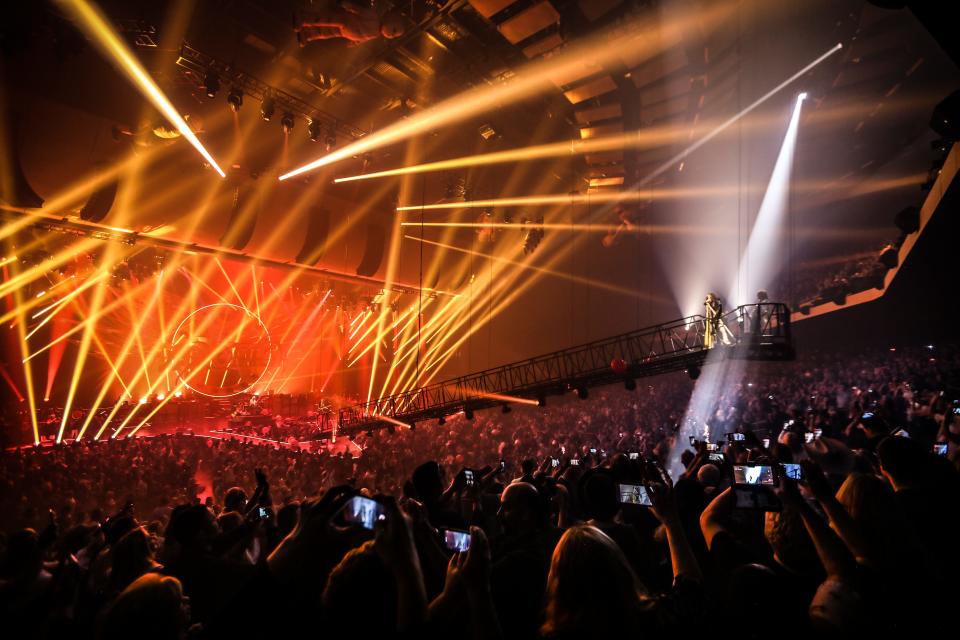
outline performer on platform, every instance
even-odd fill
[[[734,343],[733,336],[722,320],[723,312],[723,307],[721,301],[713,292],[707,294],[705,301],[705,308],[706,324],[704,341],[706,348],[712,348],[718,344],[729,345]]]
[[[760,289],[757,294],[757,306],[752,319],[752,323],[751,332],[754,340],[759,340],[762,331],[769,326],[769,307],[765,306],[769,301],[769,297],[766,290]]]
[[[716,345],[717,341],[719,318],[722,313],[722,306],[719,300],[715,294],[711,292],[707,294],[705,301],[705,313],[706,321],[704,343],[707,348],[712,348]]]

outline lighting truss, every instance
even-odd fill
[[[468,409],[472,411],[502,405],[504,396],[531,399],[540,399],[579,388],[588,388],[624,382],[628,380],[702,366],[711,349],[705,345],[706,319],[701,315],[695,315],[457,378],[345,408],[340,410],[337,433],[350,435],[400,421],[406,424],[447,416]],[[732,346],[717,346],[727,358],[757,360],[788,360],[794,358],[788,308],[783,303],[762,303],[741,306],[723,316],[723,321],[737,339]],[[614,371],[611,364],[615,359],[623,359],[627,366],[624,372]]]
[[[27,214],[14,209],[0,207],[0,219],[16,220],[27,218],[33,220],[25,227],[57,232],[63,234],[131,245],[145,245],[172,253],[184,253],[216,257],[278,269],[300,271],[304,274],[395,292],[411,294],[421,292],[421,287],[394,282],[388,284],[384,280],[337,271],[290,261],[283,261],[224,248],[142,234],[135,231],[109,227],[94,223],[42,215],[34,213]],[[456,297],[455,293],[423,287],[422,292],[427,296]]]
[[[202,79],[207,72],[214,71],[225,86],[230,86],[242,91],[244,95],[262,102],[268,97],[273,100],[276,112],[283,113],[287,111],[312,122],[322,122],[325,126],[333,128],[339,132],[354,139],[367,135],[365,131],[349,124],[293,95],[271,86],[255,77],[196,49],[185,43],[181,47],[176,64],[192,72]]]

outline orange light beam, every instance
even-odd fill
[[[28,359],[31,359],[51,348],[55,344],[70,337],[77,332],[82,330],[88,325],[94,323],[102,317],[113,311],[123,304],[123,299],[117,299],[89,316],[82,322],[72,328],[55,340],[29,355]],[[133,288],[132,292],[136,292],[143,288],[146,284],[142,283]]]
[[[118,368],[125,363],[132,349],[134,342],[134,334],[140,333],[152,311],[162,296],[163,282],[168,273],[166,270],[161,270],[156,278],[154,290],[146,307],[121,348],[117,358]],[[104,382],[82,426],[77,439],[79,440],[87,430],[107,394],[114,379],[119,380],[127,393],[132,396],[128,387],[116,371],[113,377],[108,376]],[[108,417],[99,430],[93,438],[97,441],[121,404],[117,402]],[[136,384],[140,375],[136,373],[129,386]],[[165,330],[161,334],[160,341],[165,341]],[[175,268],[171,264],[171,272],[175,272]]]
[[[543,60],[526,64],[507,81],[470,89],[348,144],[280,176],[281,181],[351,157],[408,139],[453,124],[556,88],[549,79],[559,77],[584,78],[592,69],[622,62],[624,56],[641,61],[652,56],[668,43],[679,42],[701,30],[703,24],[722,19],[733,11],[733,4],[724,4],[663,21],[656,21],[656,25],[643,25],[638,28],[618,28],[616,32],[605,31],[567,47],[560,53]]]
[[[32,369],[30,362],[30,352],[29,345],[25,336],[25,323],[24,319],[21,315],[17,324],[17,328],[21,355],[23,362],[23,369],[32,429],[34,437],[34,445],[39,444],[40,440],[38,423],[36,413],[36,398],[33,384]],[[16,289],[13,293],[14,299],[16,306],[22,305],[22,293],[20,289]]]
[[[25,397],[21,393],[19,389],[10,375],[3,364],[0,364],[0,374],[8,384],[21,403],[25,401]]]
[[[224,268],[219,258],[214,257],[214,260],[220,271],[227,282],[230,288],[238,300],[241,306],[245,309],[247,309],[246,302],[240,295],[234,285],[232,280]]]
[[[258,289],[258,282],[254,263],[251,263],[250,266],[252,287],[253,291],[256,309],[257,316],[260,317],[261,313],[260,303]]]
[[[415,310],[415,307],[411,307],[410,309],[402,314],[399,320],[393,323],[389,328],[381,330],[376,337],[367,344],[360,353],[356,355],[352,361],[346,365],[349,367],[356,363],[361,357],[377,344],[378,344],[395,329],[399,322],[413,311]],[[416,314],[411,318],[410,322],[416,319]]]
[[[216,171],[224,179],[226,175],[212,156],[203,146],[188,124],[152,79],[144,68],[105,18],[93,4],[84,0],[57,0],[57,4],[66,9],[75,19],[75,23],[101,50],[119,70],[123,72],[147,100],[151,102]]]
[[[603,281],[526,264],[522,262],[460,247],[454,245],[422,239],[417,236],[405,235],[406,239],[412,240],[462,253],[492,260],[499,263],[513,266],[519,269],[533,271],[548,276],[555,277],[633,297],[638,297],[667,302],[666,298],[655,296],[649,293],[618,286]]]
[[[486,398],[503,401],[508,403],[525,404],[525,405],[538,406],[538,401],[533,399],[525,398],[509,395],[490,392],[485,392],[470,388],[469,393],[478,397]]]
[[[98,276],[91,278],[80,287],[43,310],[34,316],[34,318],[50,309],[54,310],[48,315],[29,332],[26,336],[27,339],[31,338],[34,334],[61,311],[68,303],[85,290],[92,286],[106,275],[105,271]],[[0,323],[5,322],[3,318]]]
[[[92,313],[88,314],[88,320],[81,324],[84,328],[76,358],[72,377],[63,411],[63,417],[56,438],[56,443],[61,444],[65,428],[70,418],[70,414],[86,361],[94,333],[96,329],[97,313],[101,307],[107,286],[101,283],[100,286],[95,287],[90,307]],[[104,261],[111,261],[113,257],[112,253],[108,248],[107,255],[109,259]]]

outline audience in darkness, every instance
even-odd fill
[[[296,633],[308,619],[313,633],[487,638],[673,636],[729,630],[743,636],[947,634],[958,592],[955,541],[960,539],[960,392],[958,351],[940,346],[854,355],[812,355],[791,363],[757,363],[717,398],[706,419],[714,433],[744,433],[743,441],[722,440],[717,451],[687,439],[686,411],[693,385],[685,376],[669,375],[640,382],[633,393],[617,387],[594,391],[588,400],[550,398],[548,408],[518,407],[511,413],[477,412],[476,417],[356,436],[355,456],[184,434],[10,449],[0,454],[0,513],[4,514],[0,553],[0,611],[9,637],[244,637]],[[777,510],[743,508],[730,465],[798,463],[804,476],[800,483],[777,472],[777,485],[761,489]],[[341,509],[356,496],[373,497],[383,515],[371,531],[346,522]],[[452,553],[444,543],[447,527],[471,533],[469,551]],[[685,471],[671,480],[661,469],[676,448],[687,449]],[[619,484],[642,487],[650,505],[622,504]],[[934,452],[934,443],[946,444],[946,456]]]

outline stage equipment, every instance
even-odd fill
[[[354,434],[385,425],[386,418],[413,423],[468,410],[472,412],[502,404],[494,397],[507,395],[522,398],[536,399],[538,406],[545,407],[547,395],[560,395],[576,389],[623,383],[624,374],[613,371],[610,365],[616,358],[624,358],[629,363],[625,372],[631,379],[674,371],[699,372],[708,352],[717,352],[724,358],[758,360],[788,360],[794,358],[788,308],[783,303],[762,303],[741,306],[724,315],[724,322],[736,331],[732,346],[719,345],[711,349],[704,344],[705,318],[700,314],[507,365],[414,389],[340,410],[337,433]],[[764,318],[759,327],[746,320],[755,317]]]

